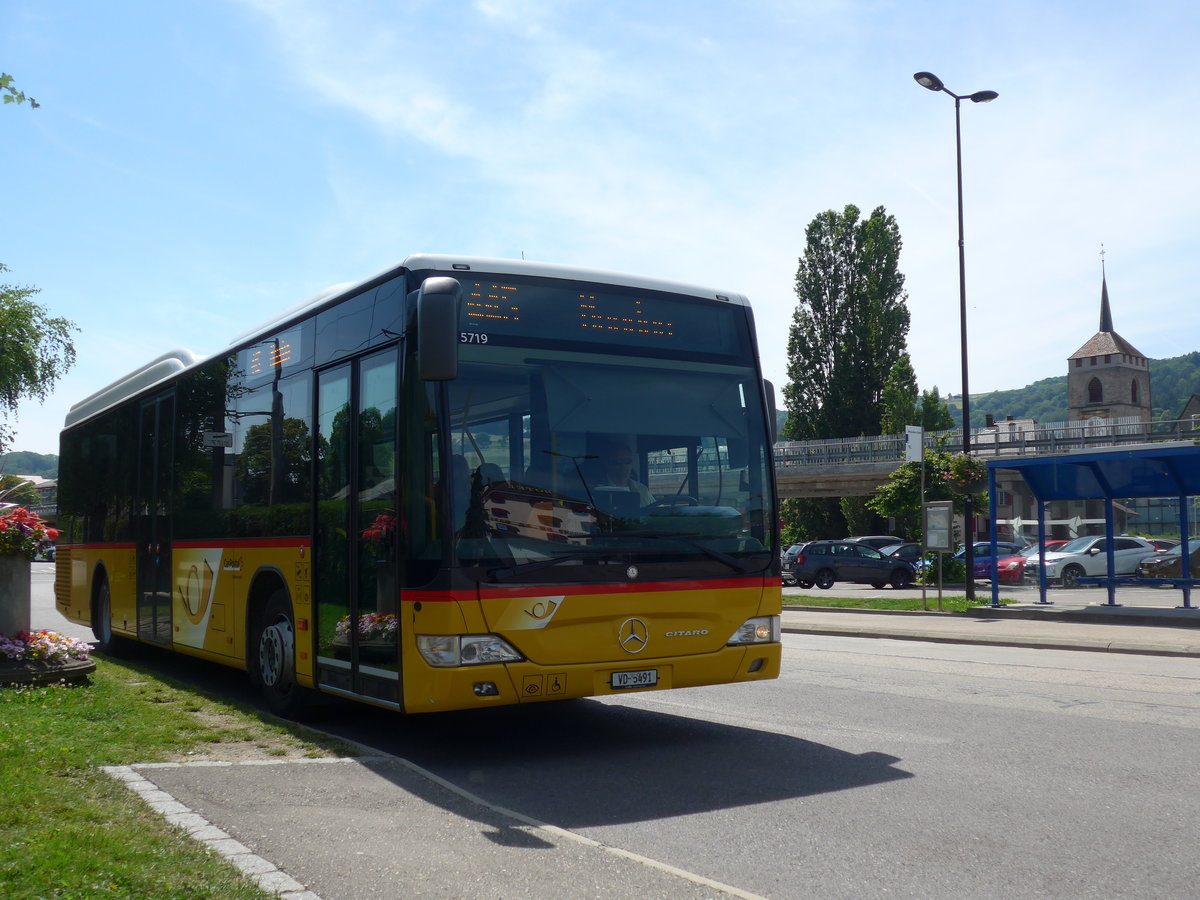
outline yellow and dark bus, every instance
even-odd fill
[[[61,436],[56,603],[67,619],[91,626],[101,651],[116,655],[145,643],[244,669],[278,713],[293,714],[318,692],[408,712],[430,712],[775,678],[779,672],[781,595],[773,465],[774,394],[760,374],[751,307],[741,295],[657,280],[522,261],[416,255],[371,280],[330,290],[233,341],[228,350],[204,359],[182,350],[167,353],[71,407]]]

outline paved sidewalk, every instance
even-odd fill
[[[784,632],[924,641],[1100,651],[1169,656],[1200,657],[1200,626],[1200,614],[1197,610],[1151,609],[1126,609],[1106,610],[1088,607],[1052,612],[1021,607],[1002,610],[982,609],[976,614],[870,611],[806,607],[785,608],[781,622]]]

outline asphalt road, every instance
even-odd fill
[[[1200,870],[1193,843],[1200,823],[1194,753],[1200,730],[1200,669],[1192,659],[786,634],[783,676],[778,681],[408,719],[364,706],[334,706],[317,725],[365,745],[373,759],[327,766],[163,769],[153,776],[176,798],[327,900],[368,897],[754,897],[793,898],[954,897],[1193,897]],[[242,673],[175,656],[153,662],[174,677],[246,699]]]
[[[321,723],[326,730],[367,745],[384,761],[356,763],[353,776],[310,767],[300,775],[197,770],[204,780],[174,773],[166,787],[327,900],[365,896],[520,897],[734,896],[783,898],[964,897],[1193,897],[1200,869],[1193,841],[1198,825],[1194,747],[1200,732],[1200,671],[1192,660],[1060,651],[785,635],[785,674],[776,682],[625,696],[618,699],[404,719],[363,707],[335,709]]]

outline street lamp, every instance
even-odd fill
[[[961,100],[967,99],[974,103],[990,102],[998,97],[997,92],[988,90],[975,92],[968,95],[958,95],[947,89],[937,76],[929,72],[917,72],[913,77],[918,84],[931,91],[944,93],[954,98],[955,106],[955,128],[957,168],[958,248],[959,257],[960,323],[963,441],[963,454],[970,454],[970,407],[969,403],[967,321],[962,186],[962,160],[960,118]],[[966,586],[967,599],[973,601],[975,596],[973,575],[974,554],[973,547],[974,539],[973,514],[971,497],[968,493],[964,498]]]

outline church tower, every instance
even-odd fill
[[[1146,422],[1152,420],[1152,411],[1148,360],[1114,330],[1102,257],[1102,287],[1099,331],[1068,359],[1068,417],[1070,421],[1091,421],[1098,422],[1133,417]]]

